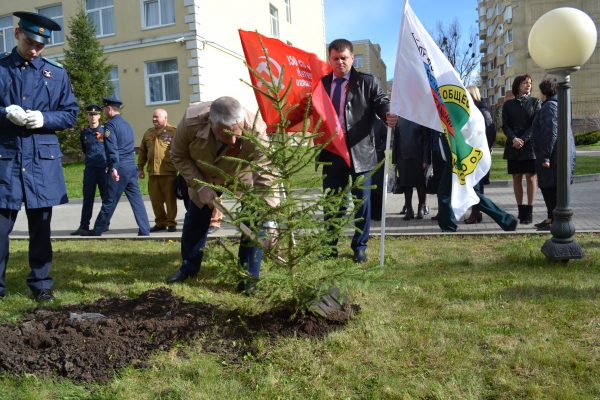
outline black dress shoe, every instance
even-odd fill
[[[431,220],[436,221],[440,218],[439,217],[437,213],[435,216],[431,217]]]
[[[177,230],[176,226],[169,226],[167,229],[168,232],[176,232]]]
[[[75,231],[70,233],[70,235],[76,236],[77,235],[82,235],[82,233],[88,231],[80,228]]]
[[[32,291],[36,301],[41,302],[53,302],[55,299],[50,290],[51,289],[42,289],[38,291]]]
[[[195,274],[191,275],[184,272],[179,269],[176,272],[167,279],[167,283],[171,283],[182,282],[191,277],[195,276]]]
[[[83,231],[79,234],[82,236],[101,236],[100,234],[96,234],[93,230],[88,230],[90,231]]]
[[[542,225],[537,227],[536,231],[550,231],[551,229],[552,222],[548,223],[547,221],[544,221]]]
[[[354,252],[354,256],[353,258],[354,262],[359,263],[363,263],[368,259],[364,250],[357,250]]]
[[[513,218],[508,228],[504,230],[509,231],[516,231],[519,221],[518,219],[513,216]]]
[[[107,227],[103,230],[103,234],[105,232],[107,232],[109,231],[109,227]]]
[[[398,214],[403,215],[407,213],[407,207],[406,205],[404,206],[403,207],[400,213]]]
[[[160,227],[156,225],[152,227],[150,230],[151,233],[165,230],[168,228],[164,227]]]

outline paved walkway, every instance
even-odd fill
[[[573,220],[577,232],[600,232],[600,174],[576,176],[576,182],[571,186],[570,203],[574,213]],[[429,196],[430,214],[421,220],[404,221],[399,213],[404,205],[403,195],[395,195],[389,194],[387,198],[387,212],[386,235],[403,235],[442,234],[436,222],[430,218],[437,213],[437,196]],[[92,239],[88,237],[70,236],[69,233],[77,229],[79,223],[81,208],[81,199],[75,199],[64,205],[53,207],[52,238],[60,240],[70,239],[79,240]],[[93,239],[105,239],[123,238],[148,239],[137,237],[137,227],[129,204],[124,197],[119,204],[111,221],[110,230],[101,237]],[[485,188],[485,194],[500,207],[516,216],[517,212],[511,181],[496,181]],[[485,214],[482,223],[466,225],[460,221],[458,233],[479,234],[500,234],[505,233]],[[150,239],[179,240],[185,212],[183,203],[178,201],[178,231],[173,233],[163,232],[152,233]],[[13,231],[10,236],[14,239],[28,238],[27,218],[25,212],[20,212]],[[534,223],[539,222],[546,217],[545,207],[541,193],[538,188],[534,209]],[[239,236],[235,227],[223,223],[221,229],[211,236]],[[536,232],[532,224],[518,226],[517,233],[532,233]],[[153,214],[149,199],[146,195],[144,200],[150,220],[150,225],[153,226]],[[371,234],[380,235],[380,222],[372,222]],[[94,208],[94,220],[101,206],[98,198]],[[418,203],[415,190],[413,205]],[[226,207],[231,207],[232,202],[224,201]]]

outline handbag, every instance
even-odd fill
[[[185,180],[181,174],[178,174],[174,180],[173,183],[173,191],[174,195],[177,199],[182,200],[189,199],[188,188],[187,184]]]

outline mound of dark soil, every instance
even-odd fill
[[[142,369],[151,352],[157,350],[167,350],[177,341],[199,340],[204,351],[218,354],[229,364],[238,363],[249,353],[256,357],[260,357],[252,345],[252,337],[259,332],[274,339],[284,336],[307,337],[318,337],[343,326],[344,321],[329,321],[310,315],[301,316],[293,320],[285,312],[274,312],[251,316],[243,316],[234,311],[224,311],[211,304],[183,302],[183,298],[174,297],[168,288],[159,288],[144,293],[136,299],[124,297],[99,300],[91,304],[66,306],[58,310],[40,307],[27,316],[17,326],[0,325],[0,372],[18,375],[29,373],[43,378],[55,374],[77,381],[106,381],[116,372],[128,364]],[[100,313],[106,318],[86,319],[77,318],[72,312],[80,316],[84,313]]]

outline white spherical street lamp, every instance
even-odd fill
[[[573,213],[570,207],[569,183],[571,174],[569,158],[571,153],[569,135],[572,135],[570,124],[571,118],[569,77],[571,73],[578,71],[590,57],[595,49],[597,41],[597,29],[592,19],[579,9],[564,7],[552,10],[540,17],[532,27],[528,41],[529,53],[536,64],[545,69],[547,73],[555,75],[557,79],[558,108],[557,169],[557,205],[553,213],[554,217],[551,229],[552,237],[545,242],[541,250],[548,258],[565,261],[583,257],[583,251],[573,238],[575,227],[571,220]]]

